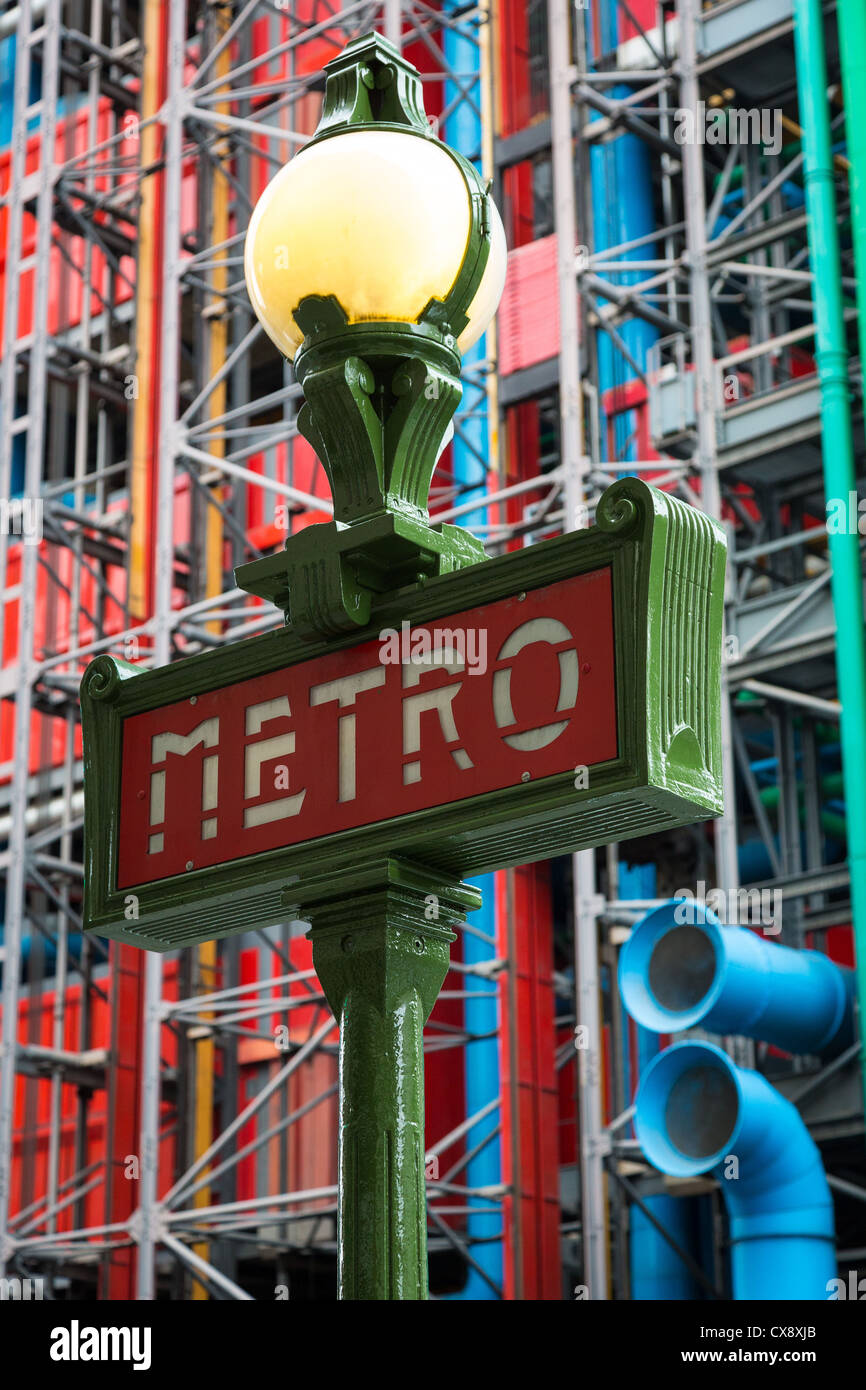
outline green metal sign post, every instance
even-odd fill
[[[85,920],[89,931],[149,949],[168,950],[296,918],[309,922],[315,968],[340,1029],[340,1297],[358,1299],[427,1298],[422,1031],[448,968],[453,931],[481,901],[465,877],[710,817],[722,811],[719,689],[725,546],[722,533],[704,514],[632,478],[617,483],[599,500],[595,527],[491,560],[469,532],[429,522],[427,490],[459,396],[460,336],[469,332],[495,252],[496,213],[473,167],[435,140],[423,112],[419,74],[375,34],[352,44],[328,66],[322,120],[314,140],[291,165],[363,132],[421,143],[456,169],[465,191],[466,234],[454,275],[408,319],[358,315],[323,285],[266,318],[265,302],[279,302],[283,281],[269,281],[268,210],[256,209],[247,244],[247,272],[256,309],[286,352],[297,335],[296,371],[306,398],[298,423],[326,467],[334,495],[334,520],[289,537],[283,551],[239,568],[237,584],[283,609],[285,628],[146,672],[104,655],[91,662],[82,680],[85,775]],[[276,238],[288,237],[288,264],[301,262],[277,211]]]
[[[427,1299],[423,1029],[448,970],[450,944],[467,910],[480,906],[480,896],[474,888],[397,858],[372,861],[365,874],[312,888],[315,904],[309,910],[314,966],[341,1030],[340,1077],[340,1297],[351,1299]]]

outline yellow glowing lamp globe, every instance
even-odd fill
[[[447,302],[471,248],[472,198],[461,164],[436,140],[402,131],[358,128],[311,143],[276,174],[255,206],[245,244],[245,280],[255,312],[274,343],[287,358],[293,359],[305,336],[294,314],[307,296],[336,297],[350,324],[381,321],[416,324],[431,300]],[[489,253],[481,278],[465,313],[468,320],[457,336],[457,349],[463,353],[481,337],[495,313],[505,283],[506,245],[501,219],[491,199],[487,198]]]

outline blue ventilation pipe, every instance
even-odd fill
[[[629,1252],[631,1297],[633,1301],[695,1301],[701,1298],[699,1285],[688,1268],[671,1245],[659,1232],[635,1202],[629,1209]],[[708,1199],[701,1197],[655,1195],[645,1199],[646,1205],[677,1244],[700,1262],[699,1229],[696,1224],[700,1206]]]
[[[835,1278],[833,1203],[819,1153],[795,1107],[757,1072],[740,1069],[718,1048],[706,1042],[682,1042],[667,1049],[652,1062],[641,1081],[636,1104],[636,1131],[643,1151],[652,1166],[672,1176],[691,1177],[710,1172],[719,1180],[728,1213],[734,1299],[740,1301],[827,1299],[829,1282]]]
[[[40,968],[46,984],[50,985],[51,978],[55,972],[57,952],[56,942],[50,938],[46,938],[41,941],[43,956]],[[21,943],[21,964],[20,977],[22,982],[26,982],[29,976],[30,961],[34,940],[33,935],[25,935]],[[68,949],[73,961],[80,956],[84,938],[78,933],[70,933],[68,939]],[[0,922],[0,954],[4,943],[4,926]],[[0,956],[0,984],[2,984],[4,967]],[[5,894],[0,894],[0,912]]]
[[[627,1010],[638,1023],[658,1033],[677,1033],[696,1026],[719,1035],[734,1034],[761,1040],[792,1053],[836,1055],[853,1042],[853,973],[815,951],[791,949],[771,942],[744,927],[722,926],[714,913],[700,903],[674,899],[649,912],[634,929],[619,958],[620,991]]]
[[[16,60],[17,38],[14,32],[0,41],[0,150],[5,151],[10,147],[13,135],[14,79]],[[31,68],[28,95],[28,104],[32,106],[38,101],[41,95],[41,72],[38,64],[33,64]],[[39,115],[32,115],[27,123],[27,131],[35,131],[39,124]],[[38,17],[39,10],[44,10],[44,3],[41,7],[33,6],[36,11],[33,15],[34,25]]]
[[[465,1102],[467,1115],[477,1113],[500,1095],[500,1080],[497,1031],[498,1023],[497,981],[472,975],[465,977],[465,988],[478,996],[464,1001],[464,1021],[467,1032],[480,1038],[465,1045]],[[502,1216],[489,1197],[468,1197],[467,1205],[486,1209],[468,1215],[466,1228],[473,1259],[498,1289],[502,1287],[503,1277]],[[496,1108],[468,1131],[465,1142],[468,1151],[480,1148],[458,1180],[473,1188],[495,1187],[501,1183],[500,1141],[495,1132],[502,1116]],[[492,938],[495,934],[495,879],[492,874],[468,880],[483,891],[483,906],[469,918],[468,924]],[[465,1301],[493,1301],[498,1295],[479,1271],[469,1267],[465,1284],[459,1292],[445,1297]],[[490,960],[496,949],[470,932],[463,932],[463,960],[467,964]]]
[[[593,143],[589,148],[594,252],[650,235],[656,230],[651,163],[648,147],[638,135],[618,132],[611,140]],[[606,331],[598,334],[598,378],[600,394],[634,379],[634,371]],[[648,352],[660,334],[658,328],[635,315],[618,326],[618,334],[638,366],[645,368]],[[602,55],[615,51],[618,42],[617,7],[613,0],[603,0],[598,18],[600,54],[594,53],[592,10],[584,7],[589,52],[593,55],[593,63]],[[638,459],[638,451],[630,436],[634,429],[634,411],[618,412],[615,422],[615,449],[628,473],[627,463]],[[625,287],[646,279],[646,272],[624,270],[603,273],[612,285]],[[649,242],[617,257],[624,267],[631,260],[653,259],[656,243]],[[629,96],[633,89],[622,83],[604,91],[611,101]],[[594,112],[593,121],[603,118]]]
[[[465,986],[475,997],[464,1000],[464,1022],[467,1032],[481,1039],[466,1045],[464,1079],[467,1115],[477,1113],[501,1095],[498,1043],[498,988],[495,980],[468,975]],[[452,72],[460,74],[470,99],[452,82],[445,83],[445,106],[454,108],[444,123],[443,138],[480,168],[481,142],[481,94],[479,77],[469,77],[479,71],[479,48],[456,28],[447,28],[444,37],[444,54]],[[466,1229],[473,1260],[488,1277],[469,1267],[463,1289],[447,1298],[465,1301],[485,1301],[497,1298],[493,1287],[503,1287],[502,1216],[490,1211],[491,1199],[469,1197],[466,1204],[487,1209],[468,1216]],[[451,456],[454,480],[466,489],[459,501],[483,500],[486,493],[487,417],[476,399],[464,397],[456,417]],[[502,1119],[496,1108],[466,1134],[466,1150],[479,1149],[460,1178],[470,1189],[499,1186],[502,1176],[499,1136],[491,1137]],[[482,891],[483,906],[471,916],[470,925],[494,940],[496,935],[495,876],[491,874],[469,880]],[[496,945],[468,931],[463,933],[463,961],[472,965],[492,959],[496,953]],[[462,357],[464,370],[484,361],[487,350],[486,335]],[[481,508],[460,518],[460,524],[470,529],[485,520],[485,511]],[[464,379],[464,389],[477,397],[479,388],[467,387]],[[445,11],[458,7],[450,2]]]

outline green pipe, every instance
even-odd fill
[[[827,835],[844,845],[847,837],[847,823],[845,817],[831,811],[821,811],[821,825]]]
[[[822,443],[826,500],[847,498],[856,485],[848,378],[848,359],[844,322],[827,89],[822,0],[795,0],[795,45],[800,123],[803,128],[807,222],[816,324],[817,362],[821,391]],[[866,760],[866,658],[859,539],[857,533],[828,535],[832,572],[831,583],[838,638],[837,675],[842,711],[840,719],[857,988],[862,1038],[866,1013],[866,799],[862,791],[862,775]],[[861,1081],[866,1108],[866,1046],[860,1052]],[[861,0],[847,7],[853,14]]]
[[[844,778],[841,772],[828,773],[820,779],[820,788],[822,797],[829,799],[838,799],[844,795]],[[778,785],[771,785],[760,790],[760,799],[767,808],[774,809],[778,806],[780,791]],[[804,800],[804,788],[801,782],[798,793],[801,806]]]
[[[820,819],[823,830],[833,838],[845,842],[847,835],[846,821],[844,816],[823,808],[820,813]],[[779,802],[779,787],[769,787],[761,790],[759,794],[761,801],[768,810],[777,811]],[[801,788],[799,800],[799,817],[801,824],[805,819],[805,809],[803,793]]]
[[[866,368],[866,6],[862,0],[837,0],[837,15],[843,91],[845,104],[847,154],[849,161],[849,184],[851,211],[851,224],[857,285],[858,327],[861,376]]]
[[[778,156],[781,164],[789,162],[800,152],[801,144],[798,139],[782,146]],[[728,180],[728,191],[735,191],[742,186],[744,171],[742,164],[737,164]],[[713,190],[717,187],[723,176],[721,171],[713,175],[712,182]],[[798,172],[793,172],[790,181],[796,183],[802,182]]]

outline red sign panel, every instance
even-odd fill
[[[472,797],[612,759],[617,755],[611,572],[606,568],[424,624],[385,632],[377,639],[124,719],[117,888],[146,883]]]

